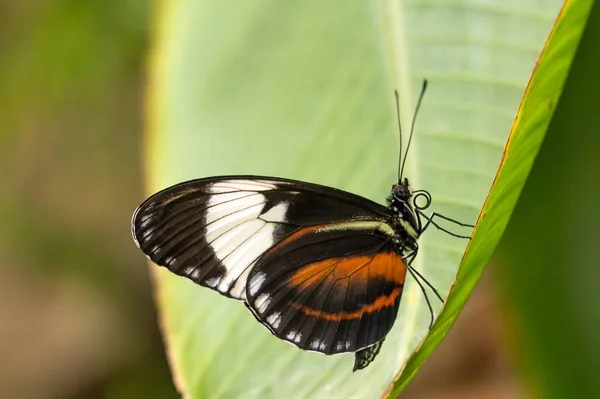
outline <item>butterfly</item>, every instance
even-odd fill
[[[425,190],[412,191],[408,179],[402,177],[404,164],[400,150],[398,182],[392,186],[387,206],[339,189],[302,181],[260,176],[226,176],[202,178],[177,184],[152,195],[135,210],[132,221],[132,234],[136,244],[152,262],[227,297],[242,301],[258,321],[274,335],[303,349],[328,354],[355,352],[354,371],[365,368],[372,362],[396,319],[407,272],[418,282],[425,296],[433,320],[433,312],[422,281],[443,301],[438,292],[411,264],[419,252],[418,237],[431,225],[457,237],[468,238],[445,229],[435,221],[439,218],[467,227],[473,227],[434,212],[428,215],[424,211],[431,205],[431,195]],[[425,80],[415,111],[406,152],[409,148],[416,116],[427,85]]]

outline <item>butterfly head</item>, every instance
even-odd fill
[[[406,177],[397,184],[392,187],[392,195],[394,199],[400,202],[404,202],[408,203],[412,196],[412,191],[409,183]]]

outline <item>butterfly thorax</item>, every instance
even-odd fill
[[[417,246],[416,241],[420,235],[420,231],[412,201],[412,191],[407,179],[405,179],[392,187],[391,194],[388,199],[389,208],[392,213],[392,225],[396,233],[396,244],[403,249],[414,250]]]

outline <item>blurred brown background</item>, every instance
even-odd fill
[[[0,197],[0,354],[0,398],[172,398],[178,396],[172,385],[159,334],[144,257],[137,251],[130,237],[129,224],[132,211],[143,198],[143,177],[140,161],[145,64],[151,13],[149,3],[139,0],[112,2],[71,0],[0,0],[0,178],[3,184]],[[503,334],[503,321],[488,271],[454,328],[402,397],[409,398],[514,398],[525,397],[513,377]]]

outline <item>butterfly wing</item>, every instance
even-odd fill
[[[137,245],[153,262],[193,281],[236,299],[245,299],[247,274],[263,253],[292,233],[306,226],[335,222],[366,219],[383,221],[389,219],[389,212],[387,208],[365,198],[333,188],[291,180],[252,176],[229,176],[193,180],[170,187],[150,197],[135,211],[132,221],[132,235]]]
[[[361,370],[367,367],[374,359],[378,354],[384,341],[382,340],[370,346],[360,350],[355,353],[355,363],[353,367],[353,371]]]
[[[402,257],[394,249],[394,231],[388,223],[371,220],[364,220],[316,225],[299,229],[269,249],[259,260],[250,272],[247,281],[247,303],[259,321],[268,327],[273,334],[302,348],[329,354],[360,351],[381,342],[390,330],[396,318],[406,274],[406,265]],[[376,346],[357,356],[357,368],[363,368],[372,360],[380,346]]]

